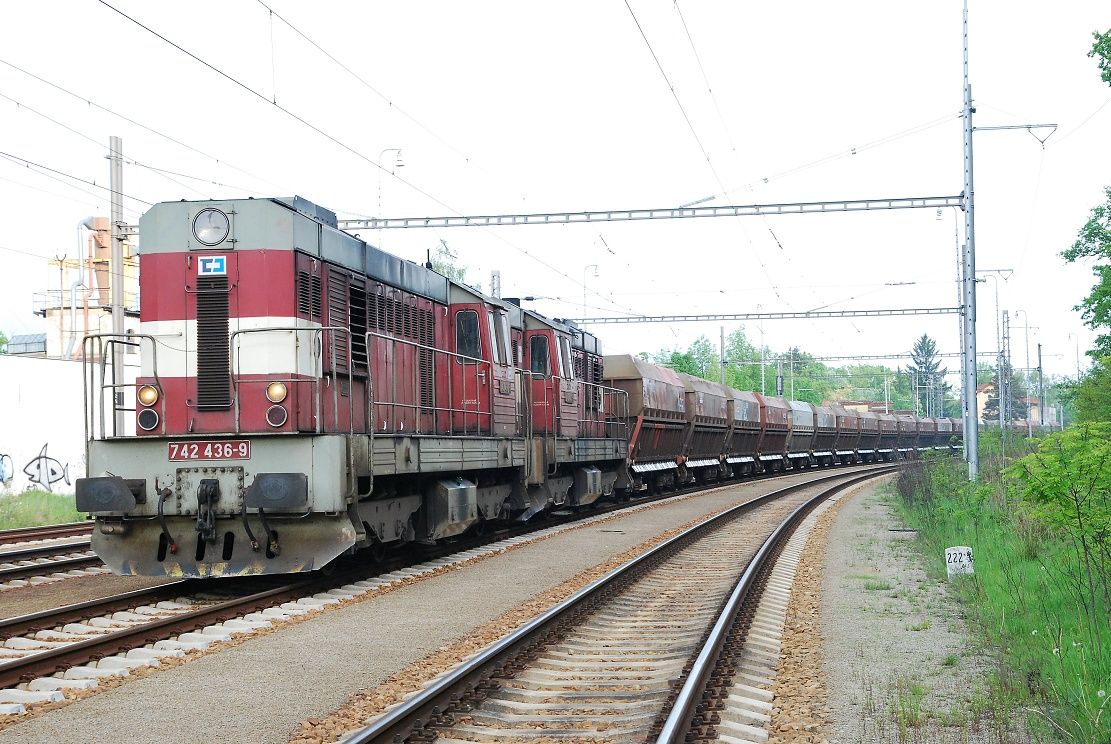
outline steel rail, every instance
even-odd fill
[[[300,596],[316,587],[331,584],[333,580],[329,577],[315,576],[306,580],[269,589],[135,626],[96,636],[90,639],[47,649],[18,659],[0,663],[0,690],[37,677],[47,676],[74,666],[163,639],[171,635],[188,632],[247,613],[268,607],[289,597]]]
[[[6,545],[15,543],[58,538],[91,533],[93,526],[93,522],[87,522],[65,523],[35,527],[0,530],[0,545]]]
[[[189,591],[197,580],[193,579],[179,579],[167,583],[36,612],[8,618],[0,619],[0,639],[5,639],[80,621],[95,616],[131,609],[140,604],[171,599]]]
[[[31,547],[12,550],[0,550],[0,563],[13,562],[86,551],[91,550],[91,540],[84,540],[79,542],[43,545],[36,545]]]
[[[666,556],[713,528],[745,512],[783,496],[833,480],[852,478],[853,474],[841,472],[823,476],[774,490],[708,518],[639,555],[583,588],[495,642],[346,739],[344,744],[369,744],[373,742],[400,742],[430,723],[440,723],[451,707],[508,664],[521,652],[542,642],[545,636],[556,631],[561,623],[587,607],[607,590],[616,586],[656,560]],[[869,469],[866,477],[874,477],[878,470],[886,474],[900,465],[886,464]]]
[[[693,663],[681,687],[656,739],[656,744],[676,744],[688,742],[693,720],[702,713],[703,696],[720,659],[725,642],[733,631],[739,614],[756,587],[757,579],[808,514],[819,504],[833,494],[864,481],[894,472],[899,466],[890,466],[874,472],[858,475],[825,490],[797,508],[780,524],[764,542],[741,575]]]
[[[24,565],[19,565],[0,569],[0,583],[35,576],[43,576],[66,571],[104,565],[99,556],[93,556],[82,556]],[[0,562],[7,562],[6,558],[0,555]],[[80,552],[78,551],[64,551],[68,552]]]

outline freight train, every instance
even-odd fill
[[[627,356],[603,356],[598,338],[583,329],[486,295],[423,266],[388,254],[337,228],[336,214],[298,197],[157,203],[140,218],[140,332],[91,335],[84,340],[87,476],[76,481],[76,507],[94,517],[93,549],[119,574],[217,576],[307,571],[322,568],[344,553],[363,551],[372,558],[397,545],[446,541],[492,522],[523,521],[556,509],[581,509],[604,499],[772,471],[896,459],[960,445],[960,421],[859,412],[731,389]],[[114,371],[126,355],[140,359],[141,371],[133,383]]]

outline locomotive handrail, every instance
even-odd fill
[[[99,333],[85,335],[81,340],[84,420],[83,425],[86,447],[86,462],[88,458],[88,445],[96,436],[96,424],[99,417],[100,439],[108,438],[105,421],[104,402],[105,391],[110,390],[112,394],[112,437],[122,436],[116,431],[115,412],[137,409],[121,408],[116,401],[116,390],[139,387],[137,382],[127,383],[117,382],[117,374],[122,375],[122,370],[116,370],[112,363],[112,382],[106,383],[109,352],[115,344],[141,348],[143,339],[150,341],[152,349],[152,376],[159,393],[161,434],[165,434],[165,399],[164,390],[158,373],[157,352],[158,341],[152,334],[132,333]],[[95,384],[93,362],[100,365],[100,385]],[[91,390],[99,387],[98,402],[94,405],[89,399]]]
[[[236,342],[239,336],[252,333],[289,332],[293,333],[310,332],[314,335],[313,341],[319,340],[319,345],[313,343],[312,352],[314,365],[311,381],[314,392],[314,405],[315,433],[323,433],[323,403],[321,385],[323,368],[317,377],[315,362],[323,360],[323,332],[328,331],[334,333],[339,332],[346,335],[348,356],[347,371],[349,410],[349,434],[354,435],[354,413],[352,385],[353,381],[351,354],[352,347],[349,328],[339,326],[301,327],[297,326],[277,326],[273,327],[241,329],[233,332],[228,339],[231,358],[232,384],[235,391],[234,400],[234,424],[237,435],[241,430],[240,415],[239,387],[242,382],[239,378],[238,364],[240,360],[240,350]],[[333,421],[338,425],[339,394],[337,385],[333,383]],[[331,369],[333,378],[338,378],[335,355],[335,344],[329,343]],[[293,383],[308,381],[291,376],[287,379],[268,376],[265,382],[268,384],[275,381]]]
[[[585,399],[584,390],[579,390],[579,416],[575,419],[578,437],[583,437],[584,424],[602,423],[603,427],[602,438],[626,438],[624,437],[609,437],[606,426],[613,422],[622,432],[626,433],[628,414],[628,392],[621,389],[572,378],[569,380],[585,389],[594,388],[601,393],[600,404],[595,408],[588,408],[580,403]],[[556,411],[553,422],[555,438],[559,438],[560,424],[564,418],[562,396],[556,395],[554,402],[547,398],[548,389],[545,387],[544,405]],[[558,387],[558,383],[568,378],[518,368],[518,373],[532,381],[549,379],[557,381],[557,385],[553,386],[553,390]],[[588,410],[594,411],[602,416],[601,421],[585,416]],[[621,405],[608,408],[605,401],[616,399],[621,400]],[[612,417],[613,421],[608,420]]]
[[[482,416],[489,416],[493,427],[493,405],[491,384],[491,401],[488,409],[482,408],[479,379],[488,376],[493,380],[493,363],[487,360],[368,330],[365,334],[368,351],[368,364],[372,367],[373,356],[370,352],[372,339],[380,339],[391,344],[399,344],[431,353],[432,405],[427,407],[418,400],[412,403],[398,403],[397,392],[398,373],[390,375],[391,389],[390,402],[376,401],[377,393],[372,386],[368,386],[368,408],[371,430],[375,430],[377,421],[374,411],[375,406],[389,406],[391,420],[396,421],[397,409],[412,409],[416,414],[416,434],[421,434],[421,411],[431,411],[434,416],[439,412],[449,413],[447,427],[449,434],[456,434],[454,414],[462,414],[462,434],[469,433],[468,416],[474,415],[476,424],[475,433],[481,433]],[[453,390],[451,378],[447,381],[449,401],[447,407],[437,404],[436,354],[448,356],[450,361],[459,362],[462,402],[459,408],[453,407]],[[469,369],[473,370],[475,393],[475,404],[473,408],[467,406],[468,375],[464,372]],[[414,364],[414,389],[419,397],[419,379],[420,369]],[[520,412],[515,414],[519,431],[521,427]]]

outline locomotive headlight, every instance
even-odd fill
[[[281,382],[271,382],[266,389],[266,397],[273,403],[279,403],[286,399],[287,393],[287,386]]]
[[[228,216],[219,209],[211,208],[206,208],[197,213],[193,222],[193,234],[200,243],[207,246],[214,246],[224,241],[229,234],[230,224]]]
[[[159,393],[157,389],[150,385],[142,385],[137,392],[138,400],[145,406],[152,406],[159,400]]]

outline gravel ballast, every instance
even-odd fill
[[[0,731],[0,742],[135,742],[287,741],[302,720],[324,715],[343,704],[354,693],[378,685],[399,670],[453,642],[466,638],[473,629],[571,578],[682,523],[744,501],[760,493],[811,477],[805,474],[768,483],[748,483],[673,501],[550,537],[434,577],[322,613],[311,619],[87,698]]]
[[[160,577],[120,576],[109,574],[101,574],[70,578],[55,582],[23,587],[0,592],[0,620],[55,608],[65,605],[103,598],[111,595],[145,588],[170,582],[174,578]]]
[[[868,486],[841,505],[826,536],[825,563],[820,604],[824,678],[831,721],[825,730],[830,744],[889,742],[958,742],[970,744],[1027,740],[1013,737],[1007,722],[993,718],[986,675],[993,660],[973,648],[959,604],[940,583],[928,578],[922,567],[923,558],[914,545],[915,534],[900,523],[887,499],[893,498],[889,487]]]

